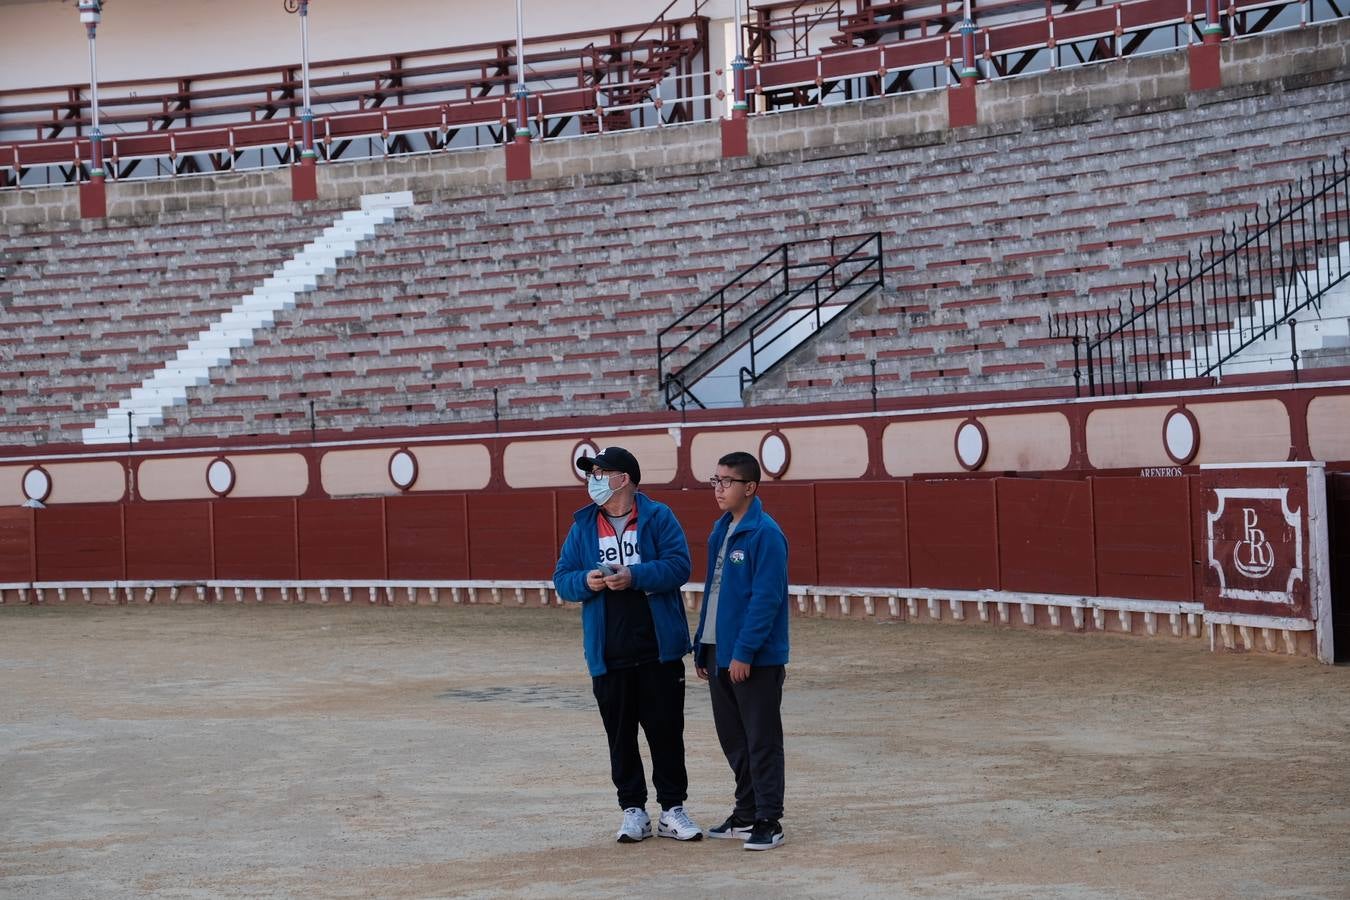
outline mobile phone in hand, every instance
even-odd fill
[[[595,566],[603,575],[608,576],[616,574],[616,570],[605,562],[600,562]]]

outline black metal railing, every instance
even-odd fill
[[[1297,380],[1299,358],[1297,340],[1298,317],[1307,309],[1320,316],[1321,298],[1350,274],[1342,246],[1350,241],[1350,154],[1343,152],[1277,194],[1276,198],[1230,227],[1139,288],[1114,309],[1053,313],[1047,318],[1051,337],[1069,339],[1073,345],[1075,390],[1093,395],[1141,392],[1146,381],[1222,376],[1224,365],[1258,342],[1277,340],[1282,326],[1288,335],[1290,364]]]
[[[884,270],[880,233],[869,236],[850,253],[797,289],[783,305],[783,314],[751,324],[749,339],[749,365],[739,368],[739,387],[743,391],[771,372],[804,339],[799,336],[798,326],[814,319],[812,335],[879,286],[884,286]],[[759,361],[769,360],[763,369],[758,368]],[[846,292],[851,292],[846,300],[839,297]],[[837,307],[828,314],[823,312],[829,307]]]
[[[770,320],[809,290],[817,307],[855,281],[856,273],[841,281],[837,276],[863,262],[869,270],[874,268],[878,284],[884,277],[880,233],[792,241],[775,247],[660,332],[657,337],[658,377],[667,406],[672,409],[688,406],[705,407],[689,388],[725,355],[728,344],[739,346],[748,331]]]

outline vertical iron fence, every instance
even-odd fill
[[[1350,274],[1350,152],[1320,162],[1319,167],[1231,226],[1129,294],[1127,301],[1113,308],[1049,314],[1049,336],[1069,340],[1073,346],[1075,390],[1092,396],[1142,391],[1145,382],[1223,375],[1223,366],[1251,347],[1273,355],[1282,328],[1287,337],[1290,364],[1297,379],[1297,321],[1307,311],[1320,317],[1322,297]]]

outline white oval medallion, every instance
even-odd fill
[[[210,463],[207,470],[207,481],[209,489],[218,496],[225,496],[233,489],[235,482],[235,472],[229,462],[223,458],[217,458]]]
[[[1198,450],[1199,439],[1197,422],[1188,410],[1177,408],[1169,412],[1164,423],[1163,434],[1165,449],[1172,461],[1180,465],[1185,465],[1193,460]]]
[[[978,421],[972,419],[962,423],[957,430],[955,441],[955,448],[958,461],[966,470],[977,470],[983,463],[987,454],[987,436],[984,429]]]
[[[45,470],[39,467],[32,467],[24,474],[22,483],[24,494],[28,500],[42,502],[46,500],[50,493],[52,485],[51,477]]]
[[[399,450],[392,455],[389,462],[389,475],[392,482],[402,490],[406,490],[413,485],[417,477],[418,469],[415,457],[408,450]]]
[[[774,478],[781,478],[787,469],[790,459],[790,448],[784,436],[777,432],[770,432],[762,441],[759,450],[759,461],[764,472]]]

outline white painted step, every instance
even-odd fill
[[[364,196],[359,209],[346,211],[314,241],[310,242],[209,327],[189,341],[187,346],[155,371],[90,428],[84,429],[82,437],[86,444],[117,444],[127,441],[127,413],[131,414],[133,440],[136,429],[162,425],[166,410],[186,403],[188,388],[209,383],[211,368],[230,364],[232,349],[252,345],[256,329],[274,326],[277,313],[296,306],[298,294],[316,290],[319,278],[336,272],[336,260],[354,255],[360,243],[373,237],[378,226],[393,221],[401,210],[414,204],[411,191]]]

